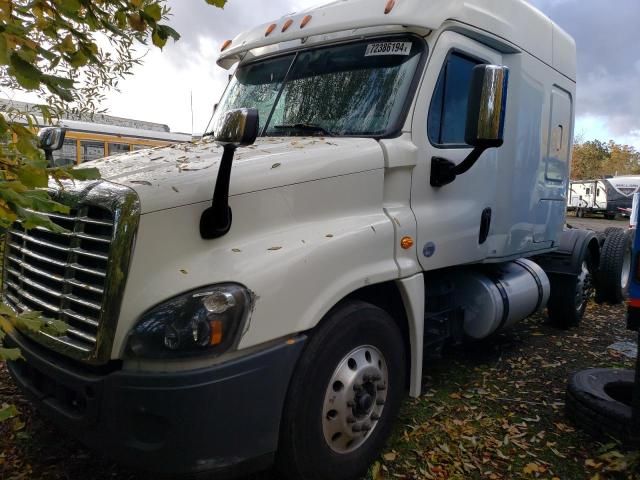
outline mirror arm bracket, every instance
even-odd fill
[[[472,168],[473,166],[488,147],[484,146],[479,146],[474,148],[470,154],[458,165],[447,159],[439,157],[432,157],[430,184],[434,187],[440,187],[452,183],[458,175],[462,175]]]
[[[219,238],[227,234],[231,228],[232,220],[232,214],[231,209],[228,204],[230,179],[233,160],[236,148],[231,145],[225,145],[213,195],[212,205],[202,213],[200,221],[200,234],[203,239],[212,239]]]

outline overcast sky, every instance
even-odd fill
[[[110,94],[106,105],[110,114],[168,124],[175,131],[191,132],[190,96],[193,92],[194,126],[195,133],[203,130],[210,116],[213,104],[217,102],[225,86],[227,73],[215,64],[221,42],[255,25],[279,18],[284,14],[317,4],[320,0],[229,0],[226,9],[220,10],[207,5],[204,0],[168,0],[174,14],[170,22],[183,36],[175,45],[170,42],[163,52],[151,48],[145,59],[144,65],[136,69],[135,75],[121,83],[121,92]],[[575,37],[578,47],[578,88],[576,133],[586,140],[596,138],[634,145],[640,151],[640,20],[640,0],[531,0],[534,4]]]

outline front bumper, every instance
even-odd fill
[[[63,359],[56,358],[35,344],[18,335],[12,339],[22,351],[26,361],[9,362],[9,370],[17,383],[35,402],[42,412],[89,447],[100,451],[119,463],[140,469],[168,474],[215,471],[233,476],[266,467],[271,463],[277,447],[281,414],[290,378],[305,341],[302,337],[223,364],[187,372],[157,373],[133,373],[120,370],[99,374],[84,372]]]

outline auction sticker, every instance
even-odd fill
[[[371,44],[368,45],[365,53],[365,57],[371,56],[394,55],[409,55],[412,47],[412,42],[383,42],[379,43]]]

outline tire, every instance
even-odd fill
[[[551,295],[547,307],[547,312],[550,320],[553,325],[559,328],[566,329],[579,325],[585,313],[588,303],[594,292],[593,276],[596,270],[592,260],[590,250],[587,248],[586,252],[580,263],[581,267],[578,275],[549,275],[551,283]]]
[[[604,233],[605,237],[611,234],[612,232],[617,231],[624,231],[622,228],[618,227],[607,227],[606,229],[605,227]]]
[[[280,442],[275,468],[288,480],[347,480],[359,478],[377,457],[389,436],[404,395],[406,369],[405,348],[401,333],[394,321],[384,310],[362,301],[348,301],[334,309],[313,334],[297,366],[288,393],[281,427]]]
[[[578,372],[570,377],[566,392],[565,413],[578,427],[599,440],[606,441],[613,437],[626,445],[631,445],[637,442],[637,434],[633,436],[631,399],[634,385],[634,370],[604,369],[589,369]]]
[[[610,231],[606,238],[601,251],[601,256],[598,274],[598,299],[611,304],[620,304],[627,296],[631,272],[632,244],[631,236],[628,231],[620,229],[615,229]]]

